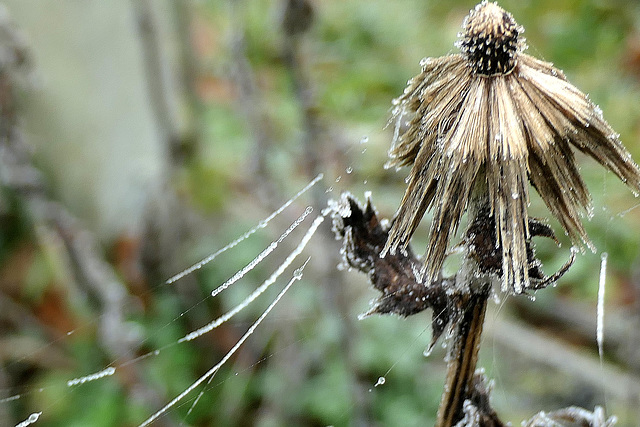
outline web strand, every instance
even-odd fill
[[[311,226],[298,245],[288,256],[285,260],[270,277],[266,280],[253,292],[234,308],[222,316],[199,329],[190,333],[178,341],[179,343],[195,339],[207,333],[221,325],[250,304],[259,296],[267,290],[282,274],[305,248],[308,243],[315,233],[318,227],[324,221],[324,216],[319,216],[314,221]],[[205,392],[204,388],[199,393],[187,412],[187,417],[189,416]],[[214,376],[211,376],[206,384],[209,385]]]
[[[142,423],[138,427],[144,427],[149,425],[170,409],[201,384],[214,376],[217,372],[231,357],[239,348],[253,333],[263,320],[268,315],[294,283],[302,278],[303,271],[310,259],[309,257],[302,266],[296,270],[284,289],[280,292],[262,314],[251,326],[247,331],[221,360],[220,362],[213,367],[172,400]]]
[[[212,291],[211,296],[214,297],[242,278],[247,273],[253,269],[278,247],[279,244],[304,221],[304,220],[313,210],[312,206],[308,206],[301,216],[276,240],[272,241],[271,244],[243,268],[234,274],[231,278],[214,290]]]
[[[308,184],[269,216],[260,222],[255,226],[236,239],[217,251],[198,262],[197,263],[166,280],[165,284],[172,284],[184,277],[201,268],[212,261],[223,253],[233,248],[261,229],[265,228],[269,223],[272,220],[281,213],[298,198],[305,193],[324,177],[322,173],[318,175]]]
[[[227,321],[239,312],[245,308],[272,285],[293,262],[304,249],[317,230],[319,226],[324,220],[324,216],[318,216],[314,221],[311,226],[298,245],[289,255],[285,260],[270,277],[266,280],[254,291],[240,303],[228,312],[206,325],[188,334],[177,342],[190,341],[203,335],[209,332]]]
[[[602,364],[603,358],[604,323],[604,299],[605,295],[606,273],[608,253],[604,252],[601,256],[601,262],[599,280],[597,308],[597,327],[596,336],[600,360]]]

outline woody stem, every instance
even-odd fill
[[[444,389],[437,416],[436,427],[451,427],[464,417],[463,406],[465,401],[473,392],[473,381],[477,363],[486,309],[491,290],[491,275],[486,273],[496,261],[495,221],[492,216],[486,183],[482,174],[476,183],[469,206],[469,215],[471,219],[465,237],[466,255],[456,278],[456,291],[453,301],[455,316],[453,337],[450,339],[447,357],[447,370]]]
[[[437,416],[436,427],[449,427],[455,425],[463,416],[463,405],[465,400],[470,392],[477,363],[484,320],[489,293],[488,285],[482,292],[471,294],[465,304],[466,306],[456,327],[447,355],[447,372],[444,389]]]

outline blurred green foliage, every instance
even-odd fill
[[[192,425],[233,426],[356,425],[354,419],[372,426],[420,426],[434,422],[444,376],[443,351],[440,347],[427,359],[421,354],[429,341],[430,312],[405,320],[392,317],[355,320],[374,295],[362,276],[346,272],[339,288],[324,289],[326,271],[313,270],[314,258],[303,281],[298,282],[236,358],[216,375],[193,412],[187,417],[191,399],[173,409],[170,417]],[[351,190],[360,198],[369,190],[383,217],[391,217],[402,195],[406,172],[383,170],[392,130],[385,128],[392,99],[402,93],[407,80],[418,73],[420,58],[456,52],[453,46],[462,20],[474,3],[469,1],[326,0],[313,2],[316,19],[311,31],[302,37],[301,46],[304,71],[309,74],[320,120],[327,129],[326,150],[340,152],[340,162],[323,164],[328,197],[338,197],[341,190]],[[282,2],[259,0],[243,1],[240,16],[232,16],[230,1],[210,0],[193,4],[198,20],[212,31],[211,50],[198,59],[205,75],[230,90],[231,96],[214,96],[203,100],[201,145],[198,158],[192,159],[176,185],[200,211],[215,221],[215,235],[200,237],[184,255],[183,266],[231,241],[270,212],[253,199],[252,188],[246,188],[247,160],[255,149],[249,124],[238,105],[238,91],[233,89],[231,39],[240,22],[244,27],[247,57],[253,69],[274,144],[266,153],[269,176],[282,198],[293,194],[311,178],[302,166],[302,112],[281,54],[282,36],[278,21]],[[592,96],[636,159],[640,159],[640,59],[632,57],[640,45],[640,4],[634,1],[507,0],[500,2],[526,30],[529,53],[557,64],[574,84]],[[54,368],[26,384],[29,393],[18,404],[33,412],[43,410],[42,426],[87,426],[136,425],[154,409],[125,398],[122,383],[108,379],[68,389],[64,385],[69,378],[101,370],[111,362],[97,343],[94,321],[89,315],[85,332],[63,338],[65,355],[74,367]],[[217,352],[194,345],[173,345],[194,327],[182,318],[190,310],[169,289],[158,287],[146,315],[130,319],[145,337],[140,354],[161,348],[160,354],[136,362],[164,404],[187,387],[220,359],[276,294],[270,291],[212,339]],[[616,308],[631,298],[625,285],[638,265],[640,209],[630,210],[638,203],[623,185],[584,158],[582,171],[594,196],[595,213],[586,226],[598,249],[609,253],[609,305]],[[554,410],[558,405],[543,397],[562,385],[553,373],[515,362],[490,343],[484,343],[482,364],[497,381],[494,399],[504,419],[516,423],[540,410]],[[284,228],[274,224],[197,274],[203,304],[214,316],[231,307],[269,276],[277,264],[268,262],[247,275],[247,279],[212,303],[206,296],[268,245]],[[595,309],[599,255],[588,253],[580,258],[558,286],[543,292],[590,303]],[[7,258],[15,246],[17,231],[25,241],[34,237],[18,214],[0,229],[0,261]],[[564,244],[560,250],[552,243],[539,243],[539,254],[548,273],[557,270],[568,256],[568,240],[560,236]],[[38,255],[24,290],[27,299],[47,280]],[[635,425],[630,410],[613,401],[610,408],[620,414],[622,426]],[[415,242],[416,251],[421,253],[429,218],[424,220]],[[536,216],[546,217],[546,210],[537,198],[531,206]],[[575,404],[602,404],[601,395]],[[517,398],[507,388],[519,383]],[[380,376],[386,378],[384,385],[374,386]],[[578,386],[564,391],[575,394]]]

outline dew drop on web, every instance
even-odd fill
[[[23,421],[16,425],[16,427],[26,427],[30,425],[35,424],[38,420],[42,412],[35,412],[37,413],[33,413],[24,421]]]
[[[432,353],[435,346],[432,342],[432,344],[428,345],[423,352],[423,356],[425,357],[429,357]]]

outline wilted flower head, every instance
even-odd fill
[[[411,80],[403,95],[394,101],[395,135],[390,153],[392,166],[412,165],[408,186],[392,227],[385,250],[395,251],[406,246],[425,212],[432,209],[434,216],[424,261],[426,281],[432,281],[439,273],[451,238],[470,202],[473,190],[486,192],[496,225],[496,241],[502,251],[502,288],[522,292],[529,284],[525,241],[529,238],[527,207],[529,203],[528,182],[532,184],[553,215],[557,218],[573,242],[592,246],[581,223],[580,214],[590,208],[590,196],[576,165],[571,145],[592,157],[615,174],[635,191],[640,191],[640,171],[598,108],[580,91],[567,81],[563,73],[552,65],[524,53],[523,28],[517,24],[511,15],[496,4],[483,1],[465,18],[458,43],[461,53],[421,61],[422,72]]]

